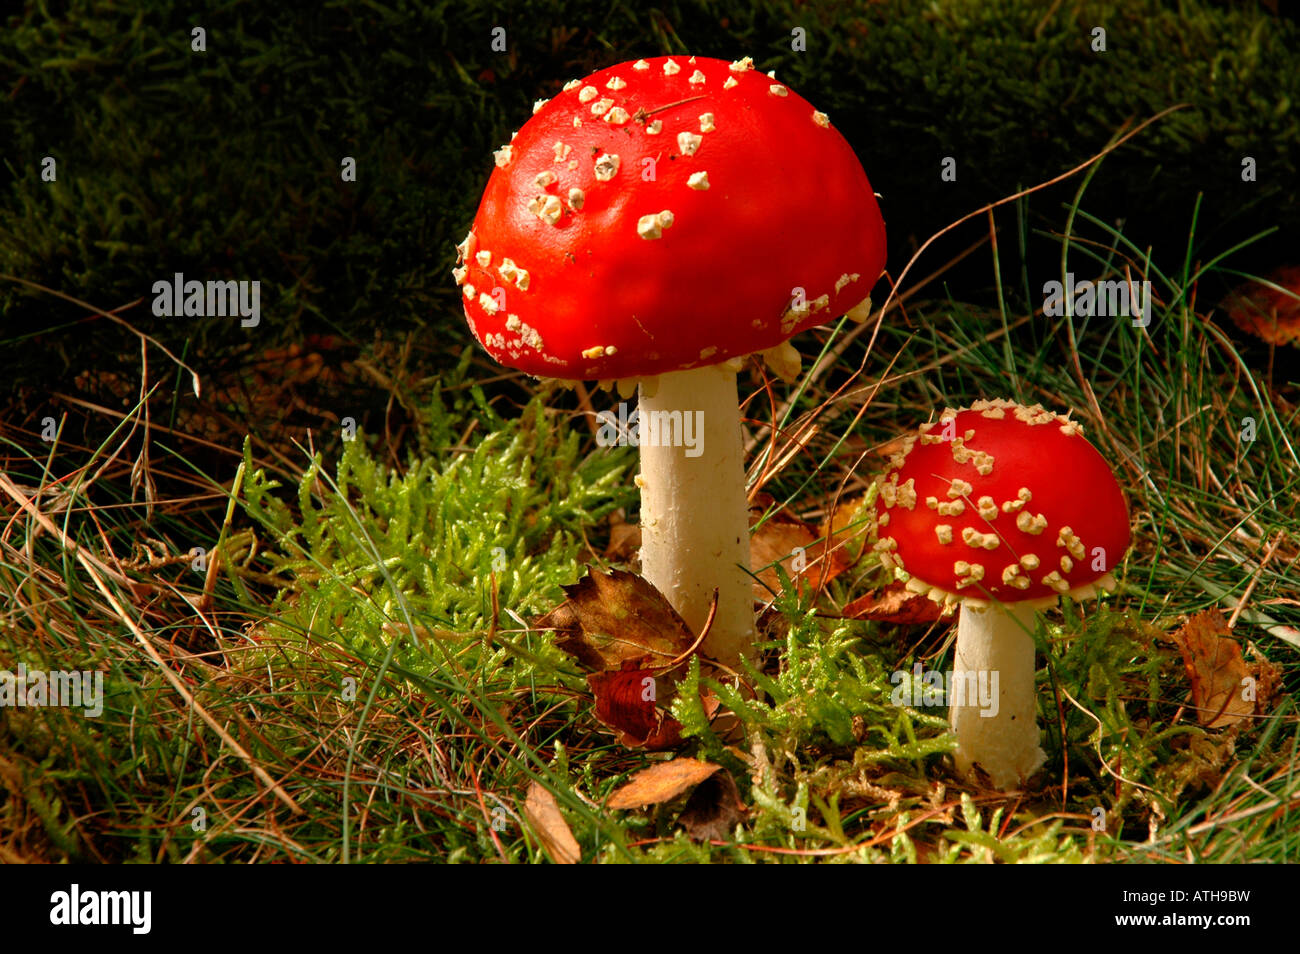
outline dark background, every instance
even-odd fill
[[[498,145],[565,81],[619,61],[671,52],[753,59],[825,111],[853,145],[883,201],[895,278],[915,248],[936,230],[976,208],[1080,164],[1124,126],[1186,102],[1102,163],[1079,205],[1167,263],[1205,260],[1264,230],[1277,231],[1228,263],[1258,274],[1295,258],[1300,217],[1300,30],[1285,4],[1150,0],[818,3],[608,2],[277,4],[83,3],[28,3],[0,30],[0,373],[12,388],[11,422],[39,418],[54,391],[120,404],[139,392],[140,343],[130,330],[13,277],[74,297],[120,315],[216,382],[208,397],[231,425],[285,413],[238,397],[281,375],[306,374],[328,404],[357,380],[353,359],[397,348],[386,360],[436,376],[472,345],[450,275],[455,245],[470,223]],[[1001,214],[999,251],[1007,293],[1018,308],[1042,307],[1040,266],[1059,264],[1059,230],[1083,178],[1077,176]],[[262,281],[262,325],[244,330],[237,320],[155,318],[151,284],[178,271],[193,277]],[[959,262],[930,293],[979,304],[994,300],[987,254]],[[988,232],[982,216],[941,240],[911,276],[924,275]],[[175,424],[202,405],[181,387],[177,369],[156,357],[150,383],[161,382]],[[39,181],[45,155],[58,159],[57,183]],[[1257,159],[1258,182],[1240,181],[1244,155]],[[356,158],[357,182],[339,181],[343,156]],[[957,182],[939,180],[944,156],[957,159]],[[191,51],[192,27],[206,29],[206,52]],[[359,414],[392,413],[381,393]],[[490,49],[496,26],[507,30],[507,52]],[[1093,52],[1091,30],[1106,29],[1106,52]],[[806,30],[806,52],[792,51],[793,28]],[[321,385],[319,370],[345,368]],[[1203,304],[1227,289],[1204,290]],[[498,371],[482,356],[483,376]]]

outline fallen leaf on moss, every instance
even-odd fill
[[[907,590],[902,582],[896,581],[881,589],[864,595],[845,605],[842,614],[844,618],[907,625],[926,624],[938,621],[942,615],[942,606],[924,595]]]
[[[755,598],[765,602],[782,589],[775,565],[779,564],[801,590],[825,584],[848,569],[851,563],[843,547],[828,547],[828,542],[807,524],[786,514],[777,511],[750,533],[750,563],[759,581],[753,585]],[[768,507],[760,502],[750,510],[750,525],[754,528]]]
[[[661,762],[636,774],[631,780],[612,794],[607,804],[609,809],[628,809],[645,807],[669,801],[697,785],[720,769],[719,765],[681,756],[668,762]]]
[[[1216,608],[1192,615],[1172,636],[1183,656],[1186,671],[1191,684],[1192,705],[1196,708],[1198,721],[1207,728],[1219,728],[1236,724],[1254,713],[1254,700],[1244,698],[1247,681],[1254,682],[1243,659],[1239,644],[1233,639],[1222,612]]]
[[[686,624],[657,589],[642,577],[630,572],[615,569],[607,573],[588,568],[588,574],[575,584],[563,587],[567,600],[535,623],[538,628],[555,630],[557,647],[573,656],[586,668],[596,672],[621,669],[626,662],[648,660],[651,666],[665,666],[694,645],[695,638]]]
[[[577,864],[581,858],[581,850],[558,806],[552,794],[543,786],[535,780],[529,786],[522,813],[532,827],[548,857],[556,864]]]
[[[580,665],[593,672],[586,677],[594,698],[595,715],[602,724],[616,732],[621,744],[657,751],[673,748],[681,743],[681,726],[658,702],[661,689],[666,699],[671,696],[671,683],[663,672],[666,666],[686,655],[697,642],[687,626],[659,591],[645,579],[628,571],[614,570],[607,573],[589,568],[586,576],[576,584],[564,588],[568,600],[538,620],[536,627],[555,630],[557,647],[574,656]]]
[[[652,751],[660,751],[674,747],[681,742],[680,723],[656,704],[658,690],[654,672],[639,667],[635,661],[626,661],[621,671],[590,674],[586,677],[594,695],[596,716],[603,724],[619,733],[620,742],[631,747],[643,747]]]
[[[700,783],[690,797],[678,820],[690,838],[698,841],[715,840],[723,841],[729,839],[736,824],[743,820],[746,810],[734,780],[729,772],[723,771],[709,776]]]

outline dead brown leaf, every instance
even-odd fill
[[[755,598],[765,602],[782,589],[775,565],[779,564],[792,581],[802,589],[826,583],[849,568],[852,562],[843,548],[828,547],[828,540],[822,539],[808,524],[778,511],[751,532],[750,548],[751,552],[750,562],[760,582],[753,584]],[[766,506],[760,502],[750,511],[750,526],[754,526],[763,516]]]
[[[680,723],[656,705],[658,691],[654,672],[638,667],[635,661],[627,661],[620,672],[592,673],[586,678],[594,694],[596,716],[601,722],[619,733],[620,742],[630,747],[644,747],[651,751],[662,751],[675,746],[681,742]]]
[[[1242,656],[1240,646],[1232,637],[1223,613],[1216,608],[1192,615],[1172,636],[1183,656],[1186,671],[1191,684],[1192,703],[1196,710],[1199,723],[1208,728],[1220,728],[1236,724],[1254,713],[1255,702],[1244,697],[1244,684],[1251,676]]]
[[[577,864],[581,858],[581,850],[551,793],[535,780],[529,786],[522,812],[537,836],[544,850],[554,864]]]
[[[1284,266],[1265,276],[1266,280],[1292,293],[1287,295],[1255,282],[1247,283],[1232,291],[1224,303],[1229,318],[1242,330],[1272,344],[1289,344],[1300,345],[1300,300],[1293,296],[1300,295],[1300,266]]]
[[[639,523],[625,520],[624,511],[620,509],[609,519],[609,542],[603,555],[606,561],[631,564],[636,560],[641,544],[642,535]]]
[[[615,569],[607,573],[589,568],[586,576],[577,583],[563,588],[568,600],[535,622],[538,628],[555,630],[557,647],[574,656],[586,668],[596,672],[621,669],[625,662],[648,660],[649,666],[663,666],[684,653],[695,641],[695,637],[681,618],[654,586],[637,574]]]
[[[627,783],[612,794],[607,804],[610,809],[622,809],[641,808],[669,801],[693,787],[719,770],[722,766],[686,757],[680,757],[670,761],[658,763],[638,773]]]
[[[671,664],[686,657],[698,641],[680,617],[654,586],[636,574],[620,570],[604,572],[590,568],[580,583],[564,588],[569,599],[536,622],[536,627],[555,630],[557,646],[577,659],[581,666],[594,671],[586,677],[593,693],[596,719],[617,732],[621,744],[660,752],[681,744],[681,726],[658,701],[661,690],[666,700],[672,693]]]
[[[730,837],[735,825],[743,819],[746,810],[734,780],[729,772],[723,771],[711,775],[699,784],[691,795],[678,821],[692,839],[700,841],[711,840],[726,840]]]
[[[882,589],[864,595],[845,605],[842,614],[845,618],[908,625],[929,624],[942,618],[942,606],[924,595],[908,591],[902,582],[895,581]]]
[[[859,559],[876,523],[874,506],[866,506],[866,494],[853,498],[841,498],[821,524],[819,536],[829,538],[831,547],[844,554],[851,564]]]

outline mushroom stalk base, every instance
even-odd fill
[[[954,757],[957,770],[968,775],[976,764],[988,774],[994,786],[1002,790],[1018,787],[1045,763],[1046,757],[1039,745],[1034,682],[1035,654],[1032,632],[1036,620],[1033,608],[1020,605],[994,604],[984,608],[961,606],[952,683],[954,696],[950,699],[950,724],[959,744]],[[964,698],[956,693],[964,689]]]
[[[715,587],[718,591],[718,612],[701,650],[704,654],[734,669],[743,655],[751,656],[755,637],[752,580],[746,571],[750,564],[748,511],[736,374],[722,367],[710,366],[660,375],[657,388],[641,387],[639,402],[640,473],[642,542],[641,557],[643,576],[662,592],[695,634],[701,633],[708,616]]]

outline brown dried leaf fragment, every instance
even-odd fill
[[[873,505],[867,503],[867,495],[863,494],[855,498],[841,498],[837,505],[833,504],[830,513],[822,522],[819,532],[820,536],[828,538],[831,546],[853,565],[859,559],[876,523],[876,513]]]
[[[610,517],[609,526],[609,542],[604,552],[605,561],[633,564],[637,561],[642,539],[641,526],[636,522],[630,522],[625,519],[624,511],[620,510]]]
[[[643,747],[651,751],[661,751],[675,747],[681,742],[680,723],[656,704],[658,690],[654,672],[639,667],[635,661],[626,661],[621,671],[590,674],[587,678],[595,699],[595,712],[599,721],[618,732],[621,743],[630,747]]]
[[[828,542],[803,521],[779,512],[772,515],[751,534],[751,565],[760,581],[753,584],[755,598],[765,602],[782,589],[775,565],[779,564],[801,590],[827,583],[850,567],[851,562],[843,547],[827,547]],[[752,527],[760,520],[767,508],[765,503],[751,508],[750,523]]]
[[[1192,615],[1172,636],[1183,656],[1186,671],[1191,684],[1192,705],[1196,708],[1198,720],[1206,728],[1220,728],[1236,724],[1255,713],[1255,701],[1246,698],[1248,685],[1253,686],[1254,681],[1243,659],[1239,644],[1232,637],[1223,613],[1216,608]]]
[[[1224,303],[1228,316],[1238,328],[1271,344],[1289,344],[1300,346],[1300,266],[1284,266],[1265,276],[1265,280],[1286,290],[1289,295],[1256,282],[1246,283],[1231,292]]]
[[[743,820],[746,810],[734,780],[729,772],[723,771],[710,776],[700,783],[690,797],[678,820],[690,838],[700,841],[713,840],[724,841],[730,838],[736,824]]]
[[[587,575],[575,585],[563,587],[568,600],[535,622],[538,628],[555,630],[557,647],[574,656],[585,668],[596,672],[620,669],[626,662],[646,660],[649,666],[665,665],[684,653],[696,640],[687,625],[654,586],[638,575],[622,570],[613,570],[607,573],[589,568]]]
[[[697,785],[719,770],[722,766],[686,757],[680,757],[670,761],[658,763],[638,773],[627,783],[612,794],[607,804],[607,808],[620,810],[645,807],[669,801]]]
[[[523,809],[524,816],[532,827],[543,849],[554,864],[577,864],[581,859],[581,850],[551,793],[535,780],[529,786]]]
[[[942,606],[924,595],[907,590],[902,582],[896,581],[881,589],[864,595],[845,605],[842,614],[845,618],[908,625],[928,624],[940,620],[943,612]]]

